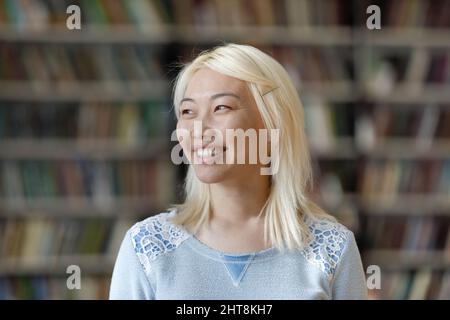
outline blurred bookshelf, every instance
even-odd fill
[[[314,162],[315,178],[313,198],[355,232],[365,267],[375,263],[382,269],[382,289],[369,291],[372,299],[450,299],[450,1],[436,0],[357,1],[331,0],[213,0],[88,0],[80,1],[43,0],[23,1],[0,0],[0,299],[36,298],[75,299],[107,298],[113,263],[125,231],[136,221],[161,211],[170,203],[179,200],[177,190],[182,183],[180,169],[170,162],[170,133],[174,126],[170,97],[175,61],[189,61],[194,54],[225,41],[252,44],[270,53],[285,66],[297,87],[304,105],[306,124]],[[71,264],[79,265],[83,273],[82,290],[67,290],[65,268]],[[82,29],[69,31],[65,26],[66,8],[71,4],[79,4],[82,14]],[[366,7],[375,3],[381,7],[382,30],[366,29]]]

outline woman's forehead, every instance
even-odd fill
[[[210,97],[216,94],[225,92],[232,93],[239,96],[243,96],[247,87],[245,82],[239,79],[225,75],[207,68],[203,68],[194,73],[187,86],[185,93],[185,97],[190,96],[192,99],[195,94],[199,98],[203,96]]]

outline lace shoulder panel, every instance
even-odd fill
[[[150,268],[150,262],[154,260],[160,255],[174,250],[185,240],[189,237],[189,234],[182,228],[167,221],[167,218],[171,216],[174,212],[163,212],[135,224],[130,230],[130,235],[134,249],[147,274]]]
[[[326,275],[329,280],[333,277],[348,240],[350,231],[346,227],[335,221],[325,219],[307,218],[306,221],[312,236],[312,238],[308,245],[302,250],[302,253],[309,262],[319,267]]]

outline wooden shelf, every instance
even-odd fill
[[[137,142],[130,143],[119,139],[52,139],[48,138],[40,139],[27,139],[20,138],[16,139],[4,139],[0,140],[0,159],[75,159],[79,158],[100,159],[164,159],[169,160],[169,138],[154,138]]]
[[[61,82],[55,83],[39,81],[3,81],[0,81],[1,92],[0,93],[0,100],[31,102],[37,101],[42,102],[64,102],[93,101],[120,102],[150,100],[158,100],[167,101],[169,94],[169,83],[163,80],[147,81],[95,81],[73,82]]]
[[[377,265],[381,268],[398,269],[402,270],[407,269],[427,268],[438,269],[446,269],[450,268],[450,256],[448,252],[437,250],[432,251],[424,250],[421,251],[417,250],[404,250],[377,249],[373,250],[366,250],[363,255],[363,260],[365,265]]]
[[[40,275],[55,276],[67,276],[66,270],[69,265],[76,265],[80,267],[82,274],[111,275],[116,257],[113,253],[112,255],[70,255],[52,256],[46,257],[42,256],[11,258],[2,258],[0,265],[0,276]]]
[[[387,137],[385,138],[381,137],[373,149],[366,151],[361,151],[365,156],[373,158],[411,159],[434,158],[450,158],[450,139],[433,139],[430,144],[426,143],[421,146],[421,142],[420,139],[412,138],[401,138]]]
[[[26,29],[22,30],[9,26],[0,26],[0,40],[10,42],[57,43],[85,43],[106,44],[113,43],[136,44],[152,44],[157,45],[166,44],[176,41],[182,43],[205,43],[218,42],[224,39],[235,41],[246,41],[271,44],[302,45],[329,45],[348,46],[353,45],[381,47],[409,47],[444,48],[450,47],[450,35],[447,29],[415,27],[384,27],[380,30],[368,30],[364,28],[353,28],[349,26],[312,26],[308,27],[288,26],[223,26],[214,24],[208,25],[150,25],[144,26],[122,25],[83,25],[82,30],[69,30],[64,26],[53,26],[43,30]]]
[[[378,103],[403,104],[415,104],[419,103],[428,104],[445,104],[450,103],[450,86],[448,83],[426,84],[416,83],[418,84],[410,83],[397,83],[390,93],[383,95],[376,93],[366,92],[360,95],[367,101]]]
[[[146,159],[156,158],[169,160],[170,144],[169,138],[153,138],[132,143],[128,143],[119,139],[75,139],[44,138],[40,139],[8,138],[0,141],[0,159],[74,159],[80,157],[92,159],[127,159],[131,158]],[[381,138],[379,143],[367,151],[357,147],[353,137],[341,137],[333,137],[333,142],[329,148],[322,148],[311,143],[311,156],[321,159],[356,159],[361,156],[375,159],[405,159],[405,160],[450,158],[450,139],[434,139],[430,145],[421,147],[418,139],[410,138]]]
[[[16,101],[63,102],[94,101],[117,102],[138,101],[152,99],[158,99],[166,102],[170,96],[170,82],[164,80],[150,81],[105,81],[71,82],[60,82],[56,83],[37,81],[8,81],[2,80],[0,85],[4,90],[0,91],[0,100]],[[331,102],[349,102],[353,101],[358,97],[358,93],[355,89],[355,85],[350,81],[341,81],[315,82],[304,82],[299,90],[301,96],[319,96]]]
[[[114,197],[111,201],[81,197],[64,197],[28,199],[19,196],[15,198],[0,198],[0,216],[50,216],[59,217],[62,211],[69,216],[82,217],[95,217],[99,216],[110,217],[124,216],[132,217],[151,212],[161,212],[165,209],[159,205],[156,200],[149,197],[139,196],[124,196]],[[334,196],[328,192],[326,196],[340,198],[342,203],[352,203],[355,207],[363,210],[370,215],[399,215],[408,216],[437,215],[450,215],[450,198],[444,194],[427,194],[373,195],[369,198],[357,193],[340,193]]]
[[[394,48],[405,47],[409,48],[414,47],[439,48],[450,48],[450,34],[449,29],[421,27],[401,27],[397,28],[389,27],[382,27],[382,30],[369,30],[365,28],[357,29],[354,30],[355,45],[372,46],[376,49],[383,47],[392,47]]]
[[[340,26],[316,26],[309,28],[290,26],[216,26],[213,25],[209,26],[189,26],[175,27],[174,33],[177,41],[184,43],[203,43],[218,42],[224,39],[231,41],[276,45],[295,45],[328,46],[350,46],[352,43],[352,31],[350,27]]]
[[[311,155],[313,158],[326,159],[353,159],[357,157],[357,151],[354,145],[354,139],[351,137],[334,137],[331,144],[330,148],[323,148],[318,146],[311,142],[310,147],[311,151]]]
[[[61,82],[55,83],[39,81],[10,81],[0,80],[1,89],[0,94],[0,100],[30,102],[69,102],[92,101],[119,102],[150,100],[158,100],[167,101],[170,96],[170,83],[164,80],[136,81],[98,81],[76,82]],[[364,91],[354,82],[346,80],[339,81],[313,82],[304,82],[298,90],[301,98],[312,96],[318,96],[331,103],[337,103],[354,102],[360,99],[377,103],[402,104],[415,104],[419,103],[436,104],[443,104],[450,103],[450,92],[448,84],[419,84],[399,83],[389,94],[381,95]]]
[[[357,159],[361,157],[376,159],[410,160],[423,159],[443,159],[450,158],[450,139],[433,139],[431,143],[421,146],[420,139],[410,138],[400,138],[394,137],[378,138],[379,142],[372,148],[367,149],[357,146],[356,138],[350,137],[333,137],[334,141],[330,147],[325,149],[318,147],[311,143],[311,153],[313,157],[332,159]]]
[[[10,197],[6,198],[4,197],[0,198],[0,217],[11,217],[48,216],[57,218],[60,217],[83,217],[87,218],[100,217],[133,217],[154,212],[163,212],[162,207],[154,197],[150,196],[120,196],[109,199],[105,199],[100,196],[97,199],[93,198],[70,196],[72,197],[64,197],[28,199],[19,196],[15,198]]]
[[[152,25],[136,27],[132,25],[110,25],[106,26],[90,25],[84,25],[81,30],[69,30],[65,27],[52,27],[46,30],[18,30],[12,27],[4,26],[0,28],[0,40],[11,42],[56,43],[66,44],[71,43],[92,43],[99,44],[103,43],[142,44],[167,44],[172,42],[206,44],[221,42],[222,40],[259,43],[264,44],[307,45],[337,45],[348,46],[352,44],[352,31],[350,27],[340,26],[328,26],[324,27],[318,26],[304,28],[292,26],[250,26],[186,25],[181,26],[171,25]]]
[[[341,204],[349,204],[357,210],[364,210],[364,213],[371,216],[373,215],[386,216],[396,215],[401,216],[421,216],[450,215],[450,196],[443,194],[409,194],[389,195],[375,194],[368,198],[364,194],[347,192],[333,194],[333,192],[328,192],[323,195],[319,192],[313,194],[315,200],[322,205],[324,198],[336,199],[338,209]],[[333,206],[329,209],[335,209]]]
[[[329,81],[321,82],[305,81],[298,90],[301,99],[311,96],[314,97],[319,97],[324,100],[328,102],[334,103],[345,102],[354,102],[360,97],[360,93],[357,89],[357,85],[353,81],[347,80],[342,80],[338,81]]]
[[[432,214],[436,213],[450,215],[450,196],[443,194],[403,194],[399,195],[393,194],[388,194],[384,195],[381,194],[377,195],[371,195],[369,199],[365,195],[360,195],[359,202],[361,208],[369,212],[369,214],[398,214],[407,216],[416,215]]]

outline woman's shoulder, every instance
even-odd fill
[[[324,217],[313,217],[309,216],[305,218],[305,220],[310,232],[311,237],[302,252],[306,259],[320,268],[330,279],[334,274],[339,263],[342,259],[345,250],[350,242],[354,241],[354,235],[348,228],[332,218]]]
[[[172,223],[169,219],[171,217],[175,214],[175,211],[165,211],[147,218],[135,224],[129,229],[129,233],[135,252],[139,255],[145,255],[147,259],[152,260],[156,259],[160,255],[174,250],[185,240],[189,237],[189,233],[183,228]]]
[[[330,216],[315,216],[307,215],[304,220],[308,227],[315,240],[319,241],[320,240],[330,239],[334,240],[345,239],[352,234],[352,231],[332,217]]]

